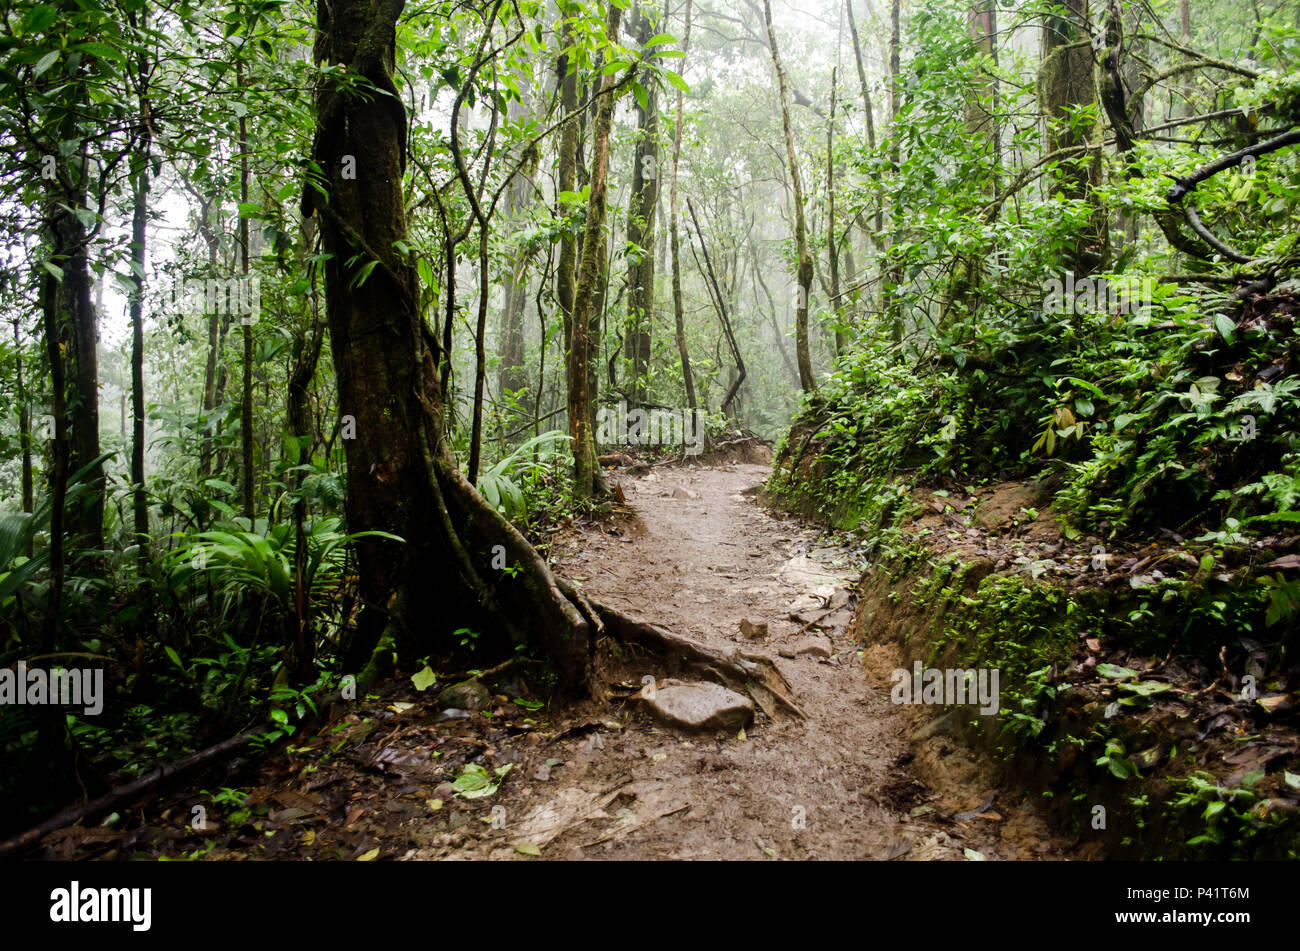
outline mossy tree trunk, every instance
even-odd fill
[[[402,536],[403,543],[371,535],[357,543],[362,613],[345,662],[358,670],[386,629],[392,633],[400,655],[412,659],[449,649],[454,631],[465,627],[495,639],[537,643],[549,656],[564,687],[575,693],[590,691],[597,622],[579,598],[563,595],[545,564],[519,533],[475,491],[453,464],[444,434],[445,406],[438,371],[441,345],[425,324],[417,305],[418,285],[413,259],[394,249],[408,238],[403,195],[406,117],[400,96],[378,99],[348,92],[355,85],[326,78],[317,90],[317,129],[312,152],[325,194],[306,188],[303,207],[319,215],[323,247],[331,255],[325,266],[326,309],[341,413],[353,417],[356,437],[344,440],[347,459],[347,511],[350,531],[380,531]],[[315,61],[342,64],[380,89],[396,92],[392,77],[397,20],[405,0],[319,0]],[[492,567],[503,554],[515,577]]]
[[[1038,93],[1042,112],[1048,124],[1045,148],[1047,152],[1092,144],[1100,131],[1100,123],[1079,118],[1080,107],[1095,106],[1097,102],[1088,0],[1061,0],[1061,14],[1051,13],[1044,18],[1042,58],[1038,76]],[[1102,175],[1100,148],[1089,148],[1080,158],[1063,160],[1052,187],[1053,194],[1093,204],[1087,224],[1077,232],[1067,263],[1080,276],[1086,276],[1105,266],[1109,256],[1109,236],[1106,210],[1094,193]]]
[[[600,97],[604,84],[612,85],[615,78],[598,76],[594,88],[597,97],[589,178],[590,189],[569,332],[568,395],[569,424],[574,462],[574,494],[581,499],[605,497],[607,489],[597,460],[592,421],[593,413],[591,380],[592,318],[596,313],[597,296],[603,265],[604,229],[608,200],[608,174],[610,137],[616,97],[611,93]],[[622,10],[611,5],[607,20],[607,37],[612,44],[617,42]]]
[[[647,379],[651,354],[655,272],[654,254],[656,239],[655,218],[659,200],[659,154],[658,97],[655,85],[647,84],[644,103],[637,102],[637,137],[633,155],[632,176],[628,210],[627,242],[641,249],[628,267],[628,303],[625,342],[625,355],[629,362],[628,396],[637,403],[647,399]],[[633,31],[642,47],[653,35],[649,16],[639,6],[633,14]]]

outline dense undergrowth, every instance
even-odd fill
[[[341,458],[315,459],[298,480],[287,467],[269,516],[250,522],[239,515],[235,487],[217,478],[207,479],[200,492],[162,476],[151,483],[152,500],[173,530],[154,544],[142,571],[138,547],[120,518],[111,523],[105,551],[77,550],[69,562],[61,619],[68,634],[51,659],[75,667],[88,660],[104,670],[103,692],[113,698],[92,716],[76,708],[55,709],[77,754],[75,775],[82,794],[97,794],[192,751],[265,722],[261,747],[294,734],[296,722],[316,709],[316,701],[351,677],[366,682],[363,670],[347,670],[344,662],[357,609],[354,539],[344,528]],[[526,534],[539,542],[571,508],[564,437],[546,432],[501,456],[480,475],[479,490]],[[48,548],[26,554],[48,534],[49,508],[44,507],[0,519],[0,600],[7,607],[0,621],[0,667],[27,656],[22,644],[38,643],[49,592]],[[0,799],[10,804],[0,830],[22,829],[59,803],[47,753],[40,742],[40,708],[6,705],[0,710],[0,757],[11,766],[0,778]],[[486,665],[477,644],[478,631],[453,632],[442,667],[453,669]],[[300,627],[312,662],[303,670],[286,645],[297,642]],[[118,505],[128,505],[126,488],[118,485],[109,496]],[[391,666],[392,644],[387,643],[378,671]],[[301,536],[294,521],[294,503],[303,505]],[[69,505],[80,500],[75,478]]]
[[[992,347],[987,328],[979,341],[959,329],[922,359],[901,360],[890,346],[854,353],[811,403],[781,448],[768,494],[796,511],[860,532],[878,567],[876,609],[864,608],[862,640],[878,639],[900,602],[926,605],[921,619],[894,632],[917,641],[904,651],[932,666],[997,667],[1002,671],[1002,701],[996,727],[976,722],[967,735],[1023,780],[1028,777],[1064,824],[1085,836],[1103,836],[1108,854],[1136,857],[1294,857],[1300,830],[1292,797],[1300,780],[1295,754],[1274,756],[1244,776],[1223,758],[1288,731],[1297,682],[1294,633],[1300,600],[1294,552],[1300,533],[1300,392],[1294,284],[1243,300],[1160,281],[1147,314],[1055,315],[1029,304],[1002,318]],[[921,496],[956,499],[1004,483],[1031,483],[1045,499],[1060,552],[1125,551],[1160,566],[1154,575],[1114,572],[1107,586],[1087,575],[1039,578],[1017,568],[995,571],[987,560],[968,585],[961,580],[980,558],[940,558],[918,521]],[[1187,732],[1159,701],[1173,684],[1209,737]],[[1091,804],[1105,804],[1112,816],[1109,835],[1089,827]],[[1113,683],[1095,672],[1109,651],[1118,662],[1100,668],[1129,672]],[[1266,712],[1250,701],[1264,693],[1279,704]],[[956,503],[945,510],[966,525],[975,524]],[[1102,646],[1087,666],[1089,638]]]
[[[1228,161],[1199,185],[1198,206],[1214,228],[1248,250],[1243,266],[1169,246],[1155,229],[1119,229],[1135,210],[1161,215],[1168,182],[1207,161],[1194,147],[1147,142],[1125,164],[1108,155],[1090,203],[1057,189],[1026,202],[995,229],[981,217],[980,164],[955,179],[903,175],[911,231],[880,257],[900,282],[880,289],[881,308],[897,319],[847,349],[780,445],[766,494],[777,503],[838,528],[856,530],[875,564],[864,585],[874,595],[859,621],[868,644],[892,631],[910,657],[957,667],[994,666],[1003,671],[1002,711],[971,736],[1058,801],[1105,793],[1130,825],[1106,840],[1111,855],[1295,856],[1299,744],[1295,749],[1296,629],[1300,608],[1300,285],[1295,281],[1300,168],[1292,148],[1244,164]],[[1009,483],[1031,487],[1043,504],[1004,525],[980,524],[978,502]],[[1296,110],[1294,74],[1283,72],[1236,90],[1240,102],[1270,101],[1293,123]],[[1116,717],[1115,710],[1168,713],[1159,695],[1173,689],[1205,733],[1173,740],[1176,717]],[[1223,758],[1266,741],[1283,744],[1258,770],[1236,770]],[[911,106],[954,141],[960,119],[921,99]],[[1229,128],[1219,147],[1228,153],[1252,140]],[[1061,821],[1086,832],[1087,816],[1058,808]],[[1284,817],[1268,817],[1281,789]],[[905,623],[909,601],[927,605]],[[1096,671],[1129,671],[1112,683]],[[1159,747],[1158,763],[1134,754]],[[1037,522],[1035,552],[1024,529]]]

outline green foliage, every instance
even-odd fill
[[[524,519],[528,513],[525,488],[536,489],[552,476],[567,455],[554,449],[555,445],[568,441],[570,437],[561,431],[548,431],[525,441],[479,475],[477,488],[487,501],[511,520]]]
[[[243,530],[207,531],[184,537],[168,556],[167,568],[170,585],[183,597],[186,591],[201,599],[208,591],[220,597],[226,606],[242,603],[251,594],[266,595],[286,614],[294,612],[297,583],[309,593],[337,585],[341,577],[348,545],[362,537],[382,537],[401,544],[402,538],[388,533],[375,531],[344,534],[339,518],[327,518],[316,521],[307,528],[306,538],[308,550],[301,577],[296,574],[294,553],[297,543],[293,525],[262,526],[261,532]]]

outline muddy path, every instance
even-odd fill
[[[768,467],[738,464],[711,468],[660,468],[638,477],[615,477],[637,518],[613,535],[597,526],[571,533],[556,547],[555,567],[598,600],[715,646],[739,643],[775,658],[807,718],[762,716],[743,734],[687,735],[662,726],[629,705],[613,709],[580,735],[550,744],[549,766],[525,774],[495,799],[499,829],[447,832],[407,857],[518,857],[529,842],[546,857],[640,859],[1000,859],[1064,854],[1019,793],[982,786],[981,771],[957,754],[958,769],[928,769],[930,786],[914,775],[906,736],[918,723],[889,701],[888,673],[895,666],[883,650],[848,642],[853,550],[828,544],[804,525],[766,513],[754,500]],[[767,624],[766,636],[743,636],[741,620]],[[623,665],[631,684],[641,680],[635,658]]]
[[[930,721],[931,710],[890,703],[889,674],[898,664],[893,647],[850,642],[855,548],[768,512],[754,501],[768,467],[737,463],[706,468],[658,468],[638,476],[614,475],[627,502],[613,522],[580,522],[559,539],[550,555],[557,570],[600,601],[715,647],[738,646],[773,657],[806,718],[774,710],[740,732],[686,733],[653,720],[633,697],[645,677],[663,677],[655,660],[607,642],[606,696],[575,706],[548,705],[525,675],[485,676],[474,697],[445,677],[432,688],[400,675],[336,712],[329,723],[266,756],[230,764],[228,774],[150,802],[121,830],[72,827],[46,839],[46,857],[121,859],[163,856],[205,860],[638,859],[806,860],[813,859],[995,860],[1086,856],[1049,833],[1023,790],[996,788],[988,769],[943,735],[908,744]]]

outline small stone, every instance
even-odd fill
[[[751,724],[754,716],[754,705],[748,698],[717,684],[668,681],[657,688],[653,697],[641,699],[651,714],[669,725],[690,730],[724,730],[732,733]]]
[[[811,656],[823,659],[829,659],[833,652],[833,646],[829,638],[817,634],[803,639],[794,646],[795,655]]]
[[[481,710],[490,704],[491,696],[486,688],[476,680],[471,679],[448,687],[444,690],[439,699],[440,706],[444,709],[453,708],[467,710]]]
[[[752,622],[747,618],[742,618],[739,624],[740,631],[745,637],[757,639],[766,637],[768,634],[768,624],[765,622]]]
[[[674,489],[671,495],[672,499],[695,500],[699,498],[699,494],[693,490],[678,487]]]

